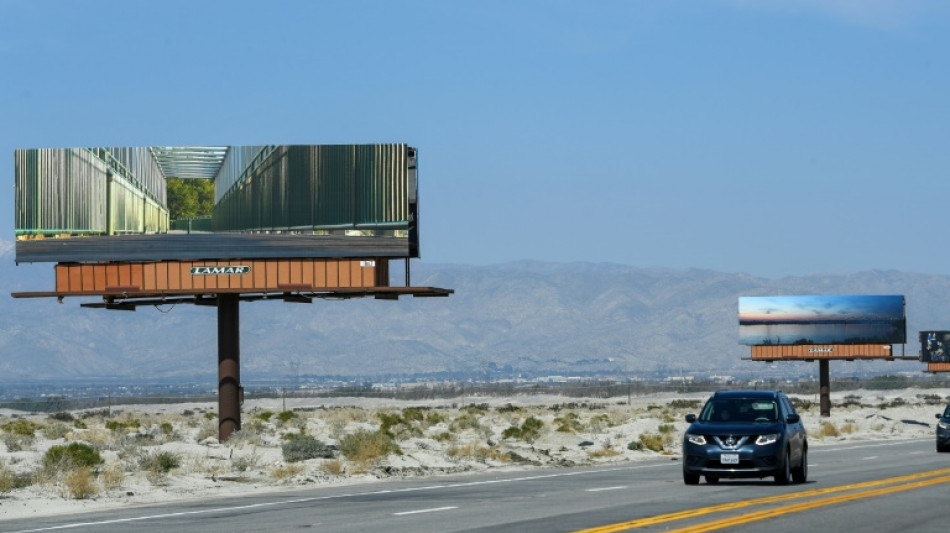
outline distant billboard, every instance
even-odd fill
[[[739,297],[739,343],[752,346],[795,345],[900,344],[906,343],[906,326],[904,296],[900,295],[814,295],[810,296],[783,296]]]
[[[919,331],[920,351],[920,361],[928,363],[945,363],[950,362],[950,331]]]
[[[18,149],[15,153],[15,221],[17,262],[80,262],[188,260],[235,258],[419,258],[417,172],[417,149],[403,144],[365,144],[359,145],[174,146]],[[186,220],[176,219],[174,192],[166,185],[171,180],[213,179],[214,199],[212,211]]]

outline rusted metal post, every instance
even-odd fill
[[[218,332],[219,420],[219,441],[223,442],[227,441],[233,432],[241,429],[241,403],[239,331],[239,294],[218,294],[217,298]]]
[[[819,384],[820,408],[820,416],[829,418],[831,409],[830,392],[829,361],[827,360],[819,360],[819,366],[820,380]]]

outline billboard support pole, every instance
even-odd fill
[[[241,429],[241,401],[239,331],[239,294],[217,294],[218,336],[218,369],[219,385],[218,392],[219,414],[219,442],[226,442],[233,432]]]
[[[829,361],[824,359],[819,360],[819,380],[820,412],[820,417],[829,417],[831,409],[830,392],[830,382]]]

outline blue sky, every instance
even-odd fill
[[[614,262],[644,267],[700,268],[770,277],[877,269],[950,274],[950,248],[942,231],[950,220],[950,149],[950,3],[937,0],[765,0],[544,2],[353,1],[285,2],[165,2],[0,0],[0,172],[9,183],[0,195],[0,240],[13,240],[13,150],[22,147],[291,144],[404,142],[419,148],[422,255],[426,263],[494,264],[517,260]]]

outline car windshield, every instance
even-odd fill
[[[778,420],[778,409],[774,399],[740,398],[718,399],[713,398],[706,403],[699,417],[699,421],[706,422],[746,422],[750,423],[759,422],[774,422]]]

